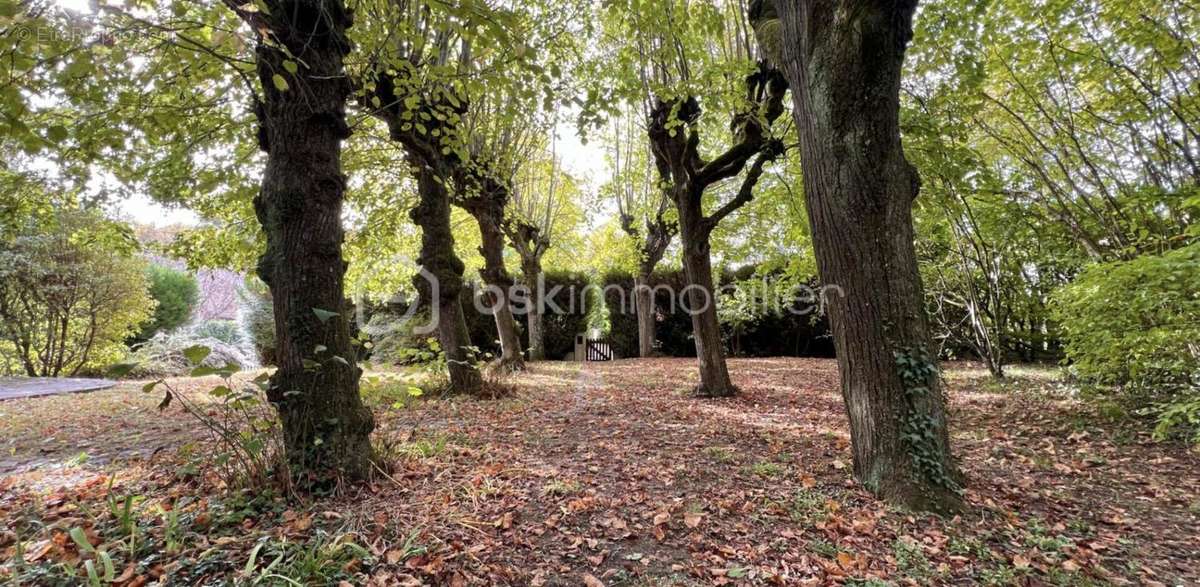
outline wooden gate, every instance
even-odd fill
[[[589,339],[586,340],[585,348],[586,350],[586,361],[612,361],[612,351],[608,342],[602,339]]]

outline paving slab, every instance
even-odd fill
[[[0,401],[14,399],[95,391],[110,388],[116,385],[115,381],[102,379],[64,378],[26,378],[0,377]]]

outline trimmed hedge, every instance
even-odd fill
[[[543,316],[546,359],[561,360],[574,351],[574,338],[577,333],[586,330],[588,322],[587,308],[579,300],[590,282],[586,274],[571,272],[550,272],[545,277],[545,291],[556,294],[550,299],[564,312],[549,311]],[[428,340],[437,334],[413,335],[412,330],[415,326],[427,324],[428,310],[419,310],[411,320],[401,323],[399,317],[405,315],[411,305],[402,299],[377,308],[371,313],[368,330],[373,344],[372,360],[386,362],[401,362],[406,355],[405,349],[428,348]],[[498,356],[501,351],[494,319],[482,303],[475,304],[482,287],[477,282],[467,282],[460,296],[467,328],[473,345],[485,356]],[[516,316],[524,350],[529,350],[527,316]]]
[[[766,311],[744,318],[736,327],[727,321],[722,321],[723,341],[729,356],[761,357],[774,356],[815,357],[832,357],[834,353],[827,318],[815,312],[799,315],[790,311]],[[676,357],[695,357],[691,318],[683,308],[684,302],[671,294],[684,291],[686,281],[681,270],[653,273],[649,284],[655,291],[658,322],[656,329],[656,351],[662,355]],[[632,302],[633,276],[623,272],[614,272],[602,276],[609,325],[609,341],[618,357],[638,357],[638,351],[636,311]],[[753,278],[756,269],[751,265],[731,272],[722,272],[721,278],[724,283],[756,285],[761,281]],[[798,311],[809,305],[807,300],[797,298],[791,302],[791,308]]]

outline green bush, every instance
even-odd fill
[[[1134,260],[1097,264],[1085,269],[1072,284],[1058,291],[1053,300],[1054,317],[1062,327],[1066,352],[1076,373],[1084,379],[1107,384],[1185,384],[1194,382],[1200,366],[1200,245],[1194,245],[1161,255],[1140,257]]]
[[[170,332],[160,332],[147,341],[137,345],[124,362],[136,365],[127,373],[130,378],[157,378],[188,375],[196,365],[186,356],[185,351],[198,346],[206,347],[210,351],[201,364],[208,367],[221,368],[230,365],[237,365],[241,369],[257,367],[257,362],[250,349],[241,347],[234,343],[228,343],[192,329],[180,329]]]
[[[1060,323],[1071,368],[1082,380],[1122,391],[1126,399],[1136,399],[1147,412],[1157,413],[1160,418],[1160,437],[1177,425],[1190,426],[1200,432],[1200,408],[1196,401],[1200,372],[1200,246],[1196,244],[1160,255],[1144,256],[1133,260],[1096,264],[1083,271],[1073,283],[1057,292],[1053,300],[1054,317]]]
[[[199,292],[197,281],[191,274],[161,265],[150,265],[145,273],[150,284],[150,294],[157,302],[153,317],[143,325],[137,338],[140,342],[147,340],[160,332],[168,332],[181,326],[189,320],[198,300]]]
[[[137,253],[137,244],[128,226],[104,219],[98,212],[69,207],[46,207],[0,234],[0,338],[7,343],[0,347],[0,366],[7,372],[41,377],[70,376],[102,371],[105,366],[120,360],[127,350],[123,343],[148,319],[155,305],[148,293],[144,262]]]
[[[236,321],[232,320],[215,319],[202,322],[191,327],[191,332],[193,336],[200,338],[210,338],[215,339],[229,345],[238,345],[242,343],[243,339],[243,334],[239,325]]]

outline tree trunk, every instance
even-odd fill
[[[529,290],[529,301],[527,317],[527,323],[529,342],[529,354],[531,362],[545,360],[544,328],[543,321],[543,304],[541,287],[543,278],[541,269],[540,258],[522,259],[522,272],[525,283]]]
[[[430,308],[448,368],[451,392],[476,395],[482,391],[482,380],[468,332],[460,299],[463,283],[464,264],[454,253],[454,242],[450,221],[450,203],[447,188],[434,169],[414,159],[411,163],[417,175],[419,201],[410,214],[411,218],[422,230],[421,252],[418,261],[426,273],[414,278],[414,284]]]
[[[679,221],[688,304],[686,310],[692,318],[693,334],[699,366],[700,382],[695,391],[696,395],[704,397],[731,397],[737,393],[730,380],[723,348],[716,306],[716,293],[713,282],[710,254],[709,229],[704,226],[704,220],[699,205],[700,199],[686,194],[676,199],[680,215]]]
[[[341,479],[361,479],[369,475],[373,453],[369,438],[375,424],[371,412],[360,400],[358,384],[360,374],[349,332],[342,281],[347,266],[342,257],[341,211],[346,181],[340,162],[341,142],[351,134],[345,122],[344,104],[351,91],[342,63],[350,46],[345,34],[351,18],[340,2],[284,2],[267,17],[273,40],[286,46],[302,65],[296,74],[287,77],[288,89],[277,89],[274,79],[290,60],[275,42],[257,45],[257,68],[266,99],[258,106],[260,146],[268,153],[261,189],[254,202],[256,214],[267,236],[267,249],[258,262],[257,272],[271,290],[276,328],[278,368],[269,381],[268,396],[280,414],[288,460],[295,475],[303,472],[303,485],[327,486]]]
[[[637,319],[639,350],[639,356],[643,358],[651,357],[654,352],[654,344],[656,340],[656,313],[655,294],[650,284],[650,275],[641,271],[634,281],[634,296]]]
[[[500,368],[511,371],[524,371],[524,362],[520,339],[512,312],[510,297],[514,283],[505,266],[503,256],[505,242],[499,219],[495,210],[473,208],[469,210],[476,219],[481,233],[481,246],[479,251],[484,260],[484,266],[480,271],[480,275],[490,291],[486,292],[487,300],[494,317],[501,346]]]
[[[776,4],[781,22],[782,68],[793,91],[794,113],[800,137],[805,193],[819,272],[824,283],[842,289],[827,301],[850,425],[856,477],[881,498],[918,509],[945,511],[961,508],[960,476],[951,455],[942,392],[931,360],[925,353],[930,344],[914,247],[911,207],[919,189],[918,175],[904,157],[899,134],[899,91],[904,52],[910,37],[915,0],[848,4],[840,1],[779,0]]]

